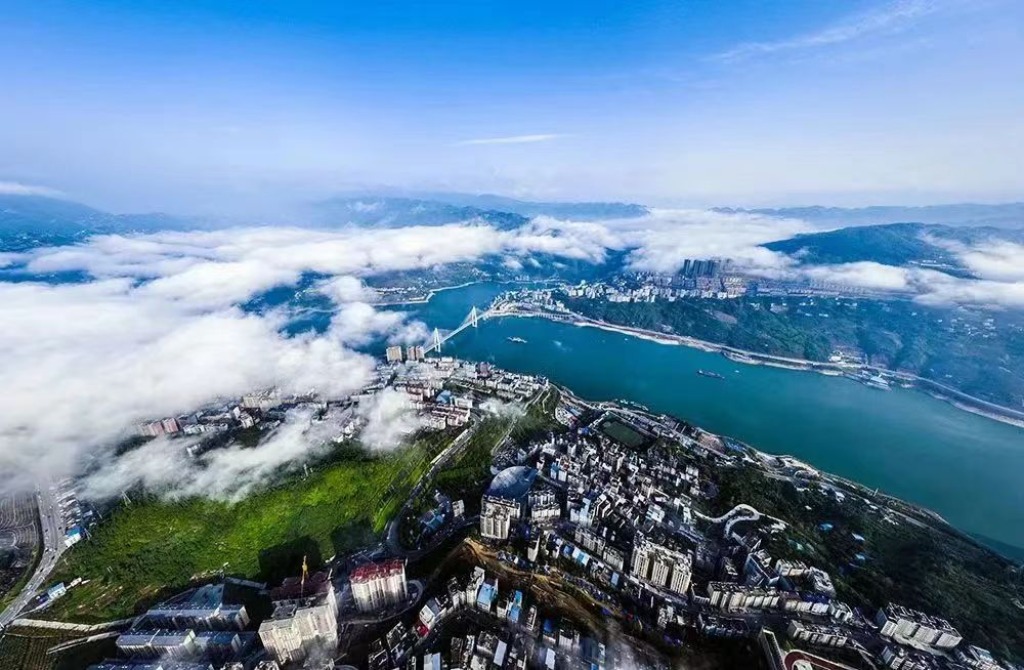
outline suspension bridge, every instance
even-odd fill
[[[449,331],[445,331],[435,328],[432,335],[430,343],[424,349],[424,353],[439,352],[445,343],[468,328],[477,328],[480,321],[494,316],[499,313],[499,308],[494,305],[481,312],[475,305],[459,326],[454,329]]]

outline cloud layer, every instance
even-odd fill
[[[343,397],[369,382],[376,362],[357,349],[378,338],[405,343],[425,340],[427,327],[395,311],[377,311],[362,278],[389,271],[425,269],[491,255],[526,258],[535,252],[591,261],[602,261],[605,247],[576,235],[558,235],[548,228],[532,226],[510,233],[472,222],[460,225],[379,230],[316,231],[298,228],[255,228],[212,231],[98,236],[76,246],[38,249],[4,259],[22,272],[40,277],[37,281],[0,281],[0,381],[9,396],[0,420],[0,470],[23,484],[43,475],[72,473],[87,456],[99,454],[140,421],[186,413],[213,401],[235,398],[251,390],[277,386],[285,392],[304,393],[314,389],[326,397]],[[94,475],[93,493],[109,493],[134,481],[183,494],[237,496],[287,463],[316,453],[318,434],[298,419],[284,426],[270,444],[242,453],[224,449],[191,464],[184,441],[154,441],[125,461],[107,464]],[[296,284],[306,272],[330,276],[314,287],[334,302],[336,310],[325,333],[288,336],[283,331],[291,315],[279,309],[265,314],[248,313],[239,306],[270,288]],[[419,425],[398,400],[386,396],[366,410],[364,438],[372,448],[386,448]],[[45,277],[61,272],[84,272],[93,279],[80,283],[54,283]]]
[[[375,362],[357,350],[371,341],[414,342],[425,339],[427,327],[397,312],[374,309],[374,293],[362,280],[388,271],[425,269],[489,257],[513,268],[534,267],[550,257],[600,263],[612,252],[625,252],[628,266],[639,271],[674,272],[686,258],[728,257],[748,273],[907,293],[929,305],[968,304],[1004,308],[1024,308],[1024,246],[1000,240],[947,246],[977,278],[961,279],[920,267],[894,267],[870,262],[804,267],[788,256],[763,249],[762,244],[812,230],[804,221],[754,215],[658,209],[646,217],[600,222],[573,222],[540,217],[518,230],[501,231],[480,222],[383,230],[272,228],[98,236],[76,246],[36,249],[4,259],[21,272],[38,275],[37,281],[0,281],[0,382],[8,398],[0,418],[0,470],[25,481],[39,475],[72,472],[86,455],[99,453],[139,421],[188,412],[202,405],[273,385],[300,394],[314,389],[329,397],[347,396],[370,380]],[[298,416],[281,429],[275,442],[238,456],[230,449],[186,468],[183,442],[153,441],[128,462],[103,471],[122,486],[139,470],[138,480],[189,494],[236,496],[286,464],[316,454],[318,433]],[[296,284],[307,272],[327,276],[312,288],[331,299],[336,309],[325,333],[288,336],[283,331],[292,315],[280,309],[261,314],[246,312],[240,306],[269,288]],[[416,427],[415,419],[393,398],[381,398],[381,405],[366,409],[367,437],[375,449],[393,443]],[[76,284],[46,282],[46,274],[70,271],[84,272],[92,279]],[[230,473],[237,486],[212,479],[211,469]],[[187,483],[155,472],[192,472]],[[96,490],[109,493],[116,486],[96,484]]]
[[[0,195],[22,195],[35,196],[60,197],[62,194],[57,190],[41,186],[25,184],[20,182],[4,181],[0,180]]]

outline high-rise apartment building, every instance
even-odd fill
[[[357,567],[351,574],[350,579],[353,596],[357,609],[362,612],[374,612],[404,601],[408,595],[404,561],[396,559],[380,563],[371,563]]]

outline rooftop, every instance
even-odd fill
[[[310,575],[303,581],[301,577],[290,577],[285,579],[281,586],[275,588],[270,591],[270,596],[273,601],[286,600],[309,597],[324,594],[331,588],[330,572],[318,572]]]
[[[486,495],[514,500],[518,500],[527,494],[537,476],[537,470],[526,466],[514,466],[501,471],[494,477]]]
[[[350,577],[351,582],[356,583],[360,583],[404,572],[404,562],[398,559],[394,559],[378,563],[370,563],[362,565],[353,570]]]

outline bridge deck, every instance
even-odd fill
[[[440,350],[441,346],[446,342],[470,327],[476,327],[479,321],[489,318],[495,314],[494,310],[491,308],[485,311],[481,312],[474,307],[468,316],[458,327],[453,330],[448,332],[442,337],[431,342],[424,350],[425,354]],[[439,331],[435,328],[435,338],[438,337]]]

